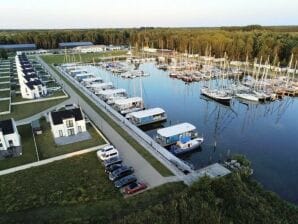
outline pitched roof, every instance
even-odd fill
[[[12,119],[7,119],[9,120],[4,120],[0,121],[0,131],[2,131],[4,135],[6,135],[14,133],[14,128],[13,124]]]
[[[83,116],[80,108],[77,108],[73,109],[66,110],[51,112],[51,114],[52,120],[54,125],[63,124],[63,120],[73,118],[75,118],[75,121],[78,121],[83,120]]]

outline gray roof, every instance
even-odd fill
[[[36,45],[34,44],[0,44],[0,49],[15,50],[21,50],[36,49]]]
[[[59,43],[59,48],[70,48],[80,46],[91,46],[94,44],[91,42],[61,42],[63,43]]]

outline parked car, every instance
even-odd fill
[[[147,188],[147,185],[145,183],[139,182],[134,182],[130,184],[124,188],[123,192],[126,194],[133,194],[137,192]]]
[[[117,188],[121,188],[138,180],[137,179],[134,175],[128,175],[130,176],[126,176],[114,182],[115,187]]]
[[[113,157],[119,156],[118,150],[113,147],[115,146],[109,145],[97,151],[97,155],[100,160],[106,160]]]
[[[125,176],[127,176],[133,173],[134,171],[135,170],[131,167],[124,166],[122,167],[121,168],[114,171],[109,174],[109,178],[111,181],[115,181]]]
[[[105,167],[106,168],[112,165],[116,164],[120,164],[122,163],[122,159],[121,158],[117,156],[118,157],[113,157],[109,159],[103,161],[103,164]]]
[[[105,171],[106,173],[110,173],[122,167],[122,164],[116,164],[112,165],[106,168]]]

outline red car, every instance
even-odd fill
[[[137,192],[147,188],[147,185],[143,183],[139,182],[134,182],[132,183],[126,187],[124,189],[124,193],[127,194],[133,194]]]

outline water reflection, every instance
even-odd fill
[[[124,79],[101,69],[92,69],[93,72],[99,75],[107,81],[113,82],[116,87],[126,89],[131,96],[143,96],[146,108],[155,107],[161,107],[167,112],[168,118],[167,122],[163,123],[161,127],[164,127],[182,122],[188,122],[194,124],[198,129],[199,133],[203,134],[205,141],[203,145],[196,151],[190,154],[184,155],[182,158],[192,163],[198,168],[217,161],[222,161],[230,155],[236,153],[245,154],[252,162],[255,177],[267,188],[272,189],[286,199],[298,203],[298,177],[297,173],[298,165],[298,102],[297,98],[287,98],[269,103],[257,104],[250,102],[239,101],[238,99],[233,99],[230,106],[222,105],[200,95],[200,89],[205,83],[192,83],[185,85],[182,81],[169,78],[168,72],[157,69],[154,64],[148,63],[139,65],[141,69],[150,74],[150,76],[139,79]],[[157,126],[152,129],[146,128],[144,129],[149,135],[154,137],[159,126]]]

